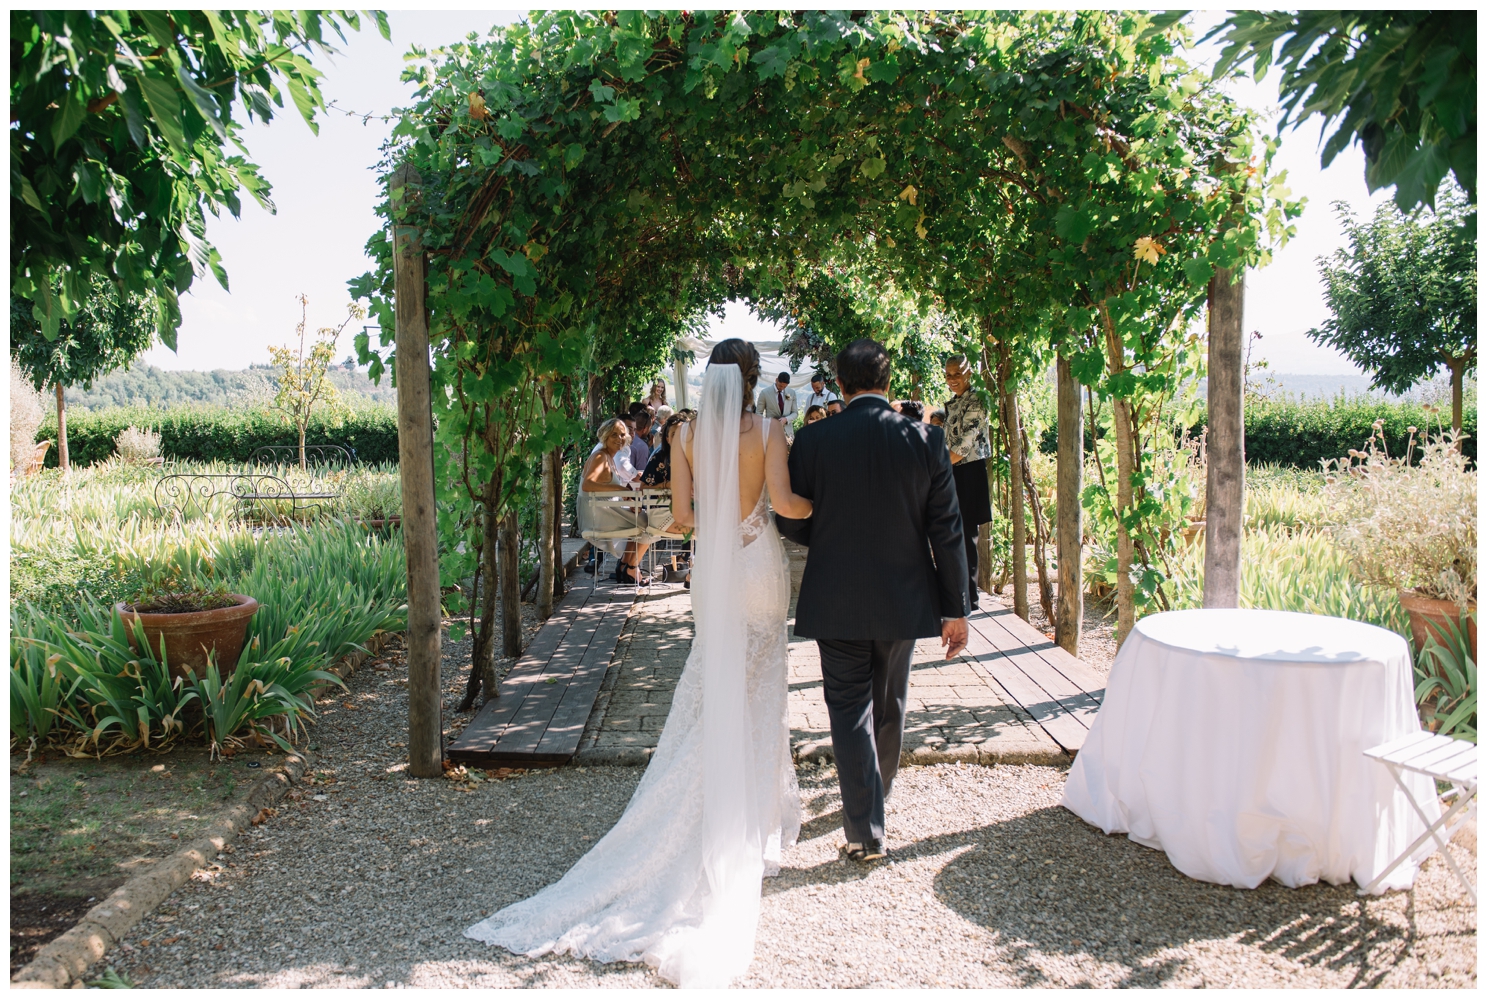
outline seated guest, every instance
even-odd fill
[[[627,491],[629,485],[618,480],[618,455],[628,455],[630,439],[625,423],[617,418],[605,422],[598,430],[599,444],[586,463],[582,472],[577,508],[581,531],[611,532],[628,530],[638,526],[638,512],[634,506],[602,499],[605,492]],[[616,582],[649,585],[650,580],[637,568],[649,544],[621,539],[598,539],[590,542],[597,549],[606,550],[620,558],[614,577]]]
[[[840,399],[832,399],[826,405],[826,414],[828,417],[840,414],[844,408],[843,404]]]
[[[942,427],[945,425],[945,411],[941,409],[936,409],[930,413],[929,418],[931,425]]]
[[[811,405],[805,412],[804,423],[810,424],[825,418],[827,414],[826,409],[820,405]]]
[[[644,470],[649,460],[651,447],[647,440],[651,430],[653,419],[652,413],[645,404],[638,402],[632,405],[629,422],[633,428],[633,436],[631,444],[631,463],[636,470]]]
[[[630,488],[639,477],[640,471],[633,464],[629,442],[632,432],[628,414],[622,414],[602,425],[600,429],[612,423],[616,423],[625,429],[627,440],[626,447],[612,456],[615,468],[615,479],[625,488]],[[604,446],[602,433],[599,442],[591,451],[591,456],[599,454]]]
[[[662,426],[659,443],[640,478],[640,482],[647,487],[660,488],[669,486],[671,478],[671,460],[674,438],[681,425],[690,421],[691,416],[678,413],[671,416]]]
[[[904,416],[917,422],[922,422],[924,408],[921,402],[910,400],[904,400],[899,405],[899,412]]]

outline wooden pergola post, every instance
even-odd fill
[[[429,329],[426,302],[426,264],[418,227],[393,223],[396,327],[396,362],[400,473],[402,489],[402,532],[406,549],[408,614],[406,644],[409,673],[409,773],[416,777],[440,777],[443,763],[440,672],[441,650],[441,615],[434,478]],[[397,209],[414,197],[422,180],[412,166],[404,165],[393,173],[390,183],[396,219]]]
[[[1058,590],[1054,624],[1056,644],[1077,658],[1082,626],[1082,511],[1083,435],[1081,387],[1072,374],[1071,361],[1060,354],[1056,361],[1057,430],[1057,480],[1056,537]]]
[[[1243,401],[1243,274],[1220,268],[1210,280],[1208,294],[1209,348],[1207,395],[1208,412],[1204,576],[1204,606],[1208,608],[1238,608],[1245,471]]]

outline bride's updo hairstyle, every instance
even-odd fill
[[[739,366],[743,383],[743,405],[745,411],[750,410],[754,397],[754,391],[760,376],[761,368],[760,355],[753,343],[739,338],[730,338],[716,344],[709,358],[709,364],[733,364]]]

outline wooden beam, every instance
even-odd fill
[[[1082,506],[1083,439],[1081,385],[1073,378],[1071,361],[1060,355],[1056,360],[1057,398],[1057,515],[1056,538],[1058,573],[1058,590],[1054,624],[1057,645],[1077,658],[1082,624]]]
[[[1243,403],[1243,274],[1220,268],[1211,280],[1208,289],[1209,349],[1207,392],[1208,411],[1204,577],[1204,606],[1211,608],[1238,608],[1245,473]]]
[[[406,643],[409,672],[409,773],[416,777],[440,777],[443,771],[440,671],[441,616],[434,477],[429,351],[430,347],[426,299],[426,264],[418,226],[394,224],[395,255],[396,367],[400,472],[403,504],[401,526],[407,557],[408,626]],[[390,178],[395,218],[415,199],[422,179],[411,166],[403,165]]]

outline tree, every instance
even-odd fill
[[[1476,121],[1475,52],[1477,30],[1475,10],[1432,11],[1420,10],[1317,11],[1238,11],[1207,36],[1222,34],[1226,45],[1213,73],[1216,79],[1238,64],[1250,61],[1257,82],[1273,63],[1282,67],[1280,94],[1284,109],[1279,127],[1296,126],[1316,113],[1324,117],[1324,128],[1341,119],[1321,151],[1323,168],[1355,140],[1362,145],[1367,164],[1364,176],[1371,192],[1395,184],[1395,202],[1402,211],[1410,211],[1423,202],[1434,205],[1438,186],[1449,170],[1475,205]]]
[[[13,293],[11,300],[11,353],[38,391],[50,386],[55,393],[58,423],[58,462],[63,471],[70,467],[66,423],[65,388],[77,384],[89,389],[95,379],[128,365],[152,344],[155,328],[149,317],[148,298],[139,294],[121,294],[104,276],[94,275],[89,291],[70,320],[62,322],[54,339],[49,340],[42,336],[30,302]]]
[[[1382,206],[1368,224],[1356,220],[1343,202],[1335,203],[1350,245],[1319,264],[1332,317],[1307,334],[1317,342],[1338,349],[1359,366],[1373,372],[1373,387],[1400,394],[1445,366],[1451,373],[1454,430],[1462,427],[1462,385],[1464,374],[1476,368],[1477,300],[1477,269],[1474,240],[1468,236],[1462,221],[1474,211],[1460,191],[1444,190],[1433,216],[1420,209],[1406,215],[1392,205]]]
[[[281,85],[313,131],[315,111],[324,105],[308,52],[335,53],[325,38],[331,29],[344,40],[343,26],[359,29],[358,14],[348,11],[13,11],[11,15],[11,291],[32,303],[41,334],[50,341],[83,304],[95,275],[106,275],[127,294],[148,294],[158,335],[173,350],[180,317],[177,297],[208,269],[225,288],[228,282],[217,252],[205,239],[205,211],[239,214],[241,190],[272,212],[269,185],[245,157],[239,108],[244,118],[268,121],[285,100]],[[385,15],[372,14],[383,36],[390,37]]]
[[[345,409],[338,391],[326,375],[334,360],[337,340],[348,324],[365,316],[365,311],[355,304],[349,305],[346,317],[339,326],[322,328],[317,331],[317,341],[306,348],[308,297],[301,293],[302,317],[296,328],[300,344],[297,352],[286,346],[269,346],[272,363],[278,370],[278,389],[272,407],[281,411],[285,421],[297,428],[299,463],[302,469],[306,467],[306,433],[312,412],[317,405],[325,405],[333,411]]]

